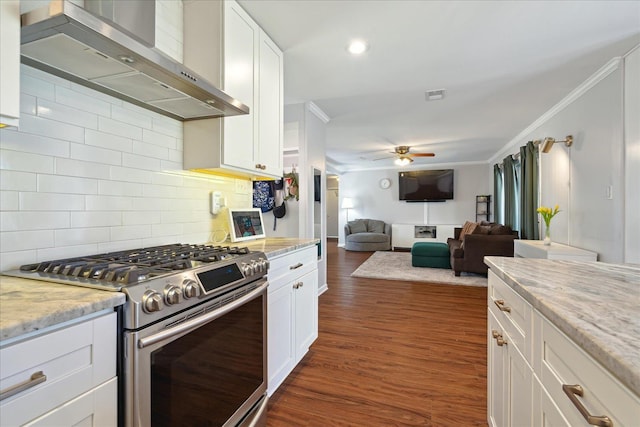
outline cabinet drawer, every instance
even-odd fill
[[[527,302],[490,270],[488,271],[488,305],[489,309],[503,326],[511,338],[512,342],[516,345],[529,364],[532,364],[532,306]]]
[[[317,247],[314,245],[273,258],[269,258],[270,266],[269,265],[268,278],[270,284],[281,277],[287,275],[291,274],[290,278],[299,277],[316,268],[317,262]]]
[[[591,415],[600,416],[608,416],[616,427],[627,426],[637,426],[640,419],[640,399],[562,332],[555,327],[540,313],[536,312],[535,317],[536,328],[540,331],[540,348],[536,348],[535,355],[535,365],[542,385],[547,391],[571,426],[588,425],[575,405],[563,390],[563,385],[580,385],[583,390],[583,396],[577,398],[578,402],[584,406]]]
[[[47,333],[0,349],[0,389],[4,391],[22,383],[28,383],[32,375],[40,371],[46,376],[46,380],[4,399],[0,404],[0,426],[21,425],[86,392],[116,375],[116,339],[117,329],[115,313],[110,313],[102,316]]]

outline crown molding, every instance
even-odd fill
[[[532,133],[538,128],[563,110],[620,67],[623,59],[620,57],[615,57],[602,67],[565,97],[512,139],[499,151],[486,162],[490,164],[502,158],[505,153],[509,153]]]
[[[310,101],[305,103],[307,110],[311,112],[325,124],[326,124],[330,121],[330,117],[319,107],[314,103],[314,102]]]

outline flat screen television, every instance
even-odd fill
[[[444,169],[442,170],[427,170],[399,172],[399,200],[410,202],[429,202],[450,200],[454,198],[454,169]]]

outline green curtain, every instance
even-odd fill
[[[504,184],[504,224],[511,227],[515,230],[517,225],[517,212],[518,210],[516,173],[515,168],[515,162],[512,156],[510,155],[503,160],[503,168],[504,176],[503,180]]]
[[[539,165],[538,159],[539,153],[531,140],[524,146],[520,147],[520,155],[522,183],[520,202],[520,239],[539,240],[538,214],[537,216],[538,201]]]
[[[494,164],[493,170],[494,178],[494,217],[493,221],[497,223],[503,223],[504,220],[503,215],[503,208],[502,210],[503,202],[502,198],[503,192],[503,176],[500,164]]]

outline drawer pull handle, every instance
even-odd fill
[[[293,285],[294,290],[295,289],[299,289],[299,288],[303,287],[303,282],[298,282]]]
[[[291,269],[289,270],[294,270],[299,268],[303,266],[303,263],[296,263],[298,264],[288,267]]]
[[[507,341],[503,339],[503,336],[496,330],[492,330],[492,337],[495,339],[498,346],[502,346],[507,344]]]
[[[511,312],[511,308],[507,306],[503,305],[505,304],[505,301],[501,299],[499,300],[494,300],[495,305],[502,311],[508,312],[509,313]]]
[[[562,389],[587,422],[588,424],[603,427],[613,427],[613,422],[608,416],[596,416],[589,414],[588,410],[584,406],[579,400],[577,396],[583,397],[584,393],[583,388],[579,385],[573,385],[563,384]]]
[[[43,371],[37,371],[31,375],[30,379],[18,384],[12,386],[0,392],[0,401],[10,397],[35,386],[44,382],[48,379],[47,378]]]

